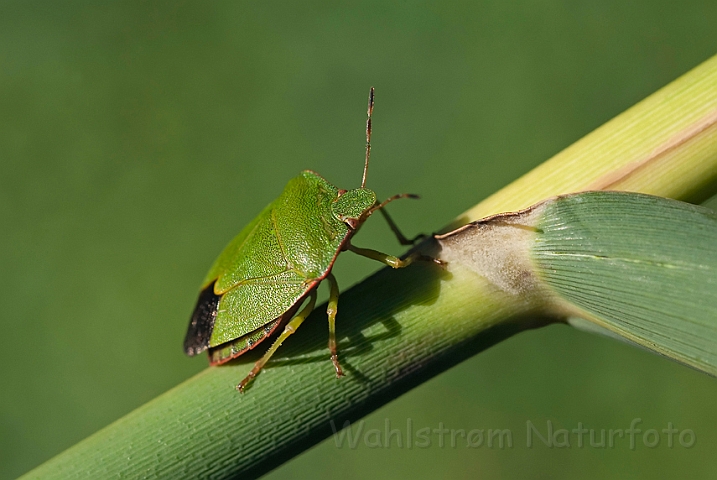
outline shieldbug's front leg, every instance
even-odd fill
[[[331,355],[331,359],[334,365],[337,377],[345,376],[338,361],[335,328],[335,318],[337,313],[337,309],[339,294],[339,290],[337,282],[333,274],[329,273],[327,277],[330,288],[330,295],[327,308],[327,313],[329,325],[329,336],[328,345]]]
[[[256,362],[253,368],[249,373],[236,387],[242,394],[246,386],[260,371],[286,338],[293,334],[308,316],[314,308],[316,300],[316,290],[314,289],[310,294],[309,300],[307,304],[286,326],[280,336],[276,339],[272,345],[262,358]]]
[[[445,264],[441,260],[425,255],[421,254],[418,252],[413,252],[403,259],[390,255],[379,252],[375,250],[362,248],[349,244],[346,249],[360,255],[378,261],[395,269],[399,268],[403,268],[409,265],[415,261],[428,261],[442,266]]]
[[[386,221],[388,223],[389,227],[396,237],[399,243],[406,246],[410,245],[414,245],[417,241],[425,237],[425,234],[419,234],[409,240],[401,231],[393,220],[388,213],[385,208],[381,208],[380,212]],[[410,199],[415,197],[411,196]]]
[[[379,210],[388,224],[390,229],[394,234],[401,245],[412,245],[426,236],[423,234],[419,234],[413,238],[409,239],[403,234],[385,209],[386,205],[391,202],[402,198],[419,199],[420,197],[415,194],[403,193],[405,194],[399,194],[392,196],[380,203],[375,204],[367,213],[366,218],[374,213],[375,211]]]

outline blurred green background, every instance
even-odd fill
[[[390,210],[407,234],[436,231],[469,207],[717,52],[717,3],[656,1],[540,2],[514,2],[234,2],[3,2],[0,6],[0,323],[5,347],[0,350],[0,479],[13,479],[202,369],[207,360],[185,358],[180,347],[201,279],[219,250],[302,169],[312,168],[343,189],[358,186],[362,169],[366,96],[370,85],[376,86],[373,152],[368,185],[382,197],[399,192],[421,193],[421,202],[398,202]],[[467,449],[464,442],[428,448],[337,448],[332,438],[271,473],[267,478],[549,478],[713,477],[717,430],[717,382],[710,377],[618,342],[556,326],[514,337],[427,383],[368,417],[363,429],[404,428],[408,419],[417,428],[511,429],[513,447]],[[556,428],[626,429],[638,417],[641,429],[692,429],[696,440],[691,448],[662,443],[648,449],[639,437],[634,451],[623,438],[612,448],[526,446],[526,421],[545,434],[548,420]],[[378,268],[376,263],[344,254],[334,270],[344,289]],[[402,251],[381,221],[368,222],[357,243],[397,254]]]

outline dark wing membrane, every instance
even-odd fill
[[[184,353],[190,356],[194,356],[208,348],[215,321],[219,303],[221,297],[214,293],[214,282],[202,290],[199,296],[198,300],[191,318],[184,342]]]

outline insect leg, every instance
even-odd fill
[[[419,199],[419,196],[414,194],[398,194],[388,198],[382,202],[378,203],[368,210],[365,216],[364,220],[374,213],[375,211],[379,210],[388,224],[391,230],[395,235],[401,245],[412,245],[417,241],[425,236],[424,234],[420,234],[413,238],[409,239],[403,235],[403,234],[384,208],[390,202],[403,198]]]
[[[403,235],[403,234],[385,209],[381,208],[380,211],[392,231],[398,240],[401,245],[412,245],[425,236],[424,234],[419,234],[413,238],[409,239]]]
[[[314,289],[310,294],[309,300],[306,306],[288,323],[279,337],[274,342],[270,348],[261,359],[256,362],[253,368],[246,377],[235,387],[242,393],[246,386],[259,372],[283,342],[287,338],[296,331],[301,324],[311,312],[314,308],[316,300],[316,290]]]
[[[357,254],[380,262],[393,268],[404,268],[417,260],[424,261],[429,261],[443,266],[443,262],[437,259],[415,252],[408,255],[404,260],[397,257],[379,252],[375,250],[356,247],[352,244],[348,244],[347,249]]]
[[[329,273],[327,277],[330,288],[330,295],[328,303],[327,312],[329,327],[329,338],[328,345],[331,355],[331,359],[334,365],[337,377],[340,377],[344,375],[339,363],[337,353],[337,349],[335,331],[335,318],[337,313],[337,309],[339,294],[339,290],[337,282],[332,273]]]
[[[378,261],[394,268],[402,268],[410,264],[414,259],[410,256],[403,260],[402,260],[397,257],[379,252],[375,250],[356,247],[355,245],[349,244],[346,249],[360,255]]]

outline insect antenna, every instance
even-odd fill
[[[367,172],[369,163],[371,144],[370,145],[372,126],[372,114],[374,103],[374,87],[371,87],[369,93],[367,113],[366,132],[366,147],[365,162],[362,181],[361,188],[365,188]]]

